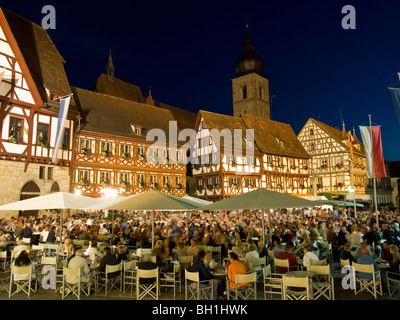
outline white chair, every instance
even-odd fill
[[[0,271],[0,289],[5,289],[7,293],[9,292],[10,274],[10,270],[2,270],[4,271]]]
[[[124,261],[123,266],[123,292],[126,293],[128,287],[130,287],[130,294],[132,297],[133,293],[133,289],[136,285],[136,272],[137,274],[136,267],[136,260],[131,260],[133,261]]]
[[[81,282],[81,268],[72,268],[63,267],[63,274],[62,279],[63,277],[62,288],[62,301],[69,295],[75,295],[79,301],[80,299],[82,291],[86,296],[90,296],[90,282]],[[72,280],[67,281],[67,277],[77,280],[70,281]]]
[[[174,294],[174,299],[176,296],[176,285],[179,284],[179,292],[181,292],[181,285],[180,264],[175,264],[174,262],[173,266],[173,270],[170,272],[160,272],[160,279],[159,277],[160,283],[160,288],[173,288]]]
[[[317,266],[326,266],[327,264],[327,260],[325,259],[321,260],[310,260],[310,265]]]
[[[32,265],[28,266],[20,267],[12,265],[11,267],[10,284],[8,292],[9,294],[9,298],[14,295],[22,291],[29,297],[32,292],[35,293],[37,290],[37,281],[36,277],[32,281],[32,274],[33,270]],[[21,279],[16,281],[15,277],[16,276]],[[34,286],[32,288],[32,282],[34,282]]]
[[[377,294],[382,295],[382,284],[380,275],[380,271],[375,272],[373,264],[360,264],[353,262],[352,265],[353,274],[353,278],[355,281],[354,290],[354,294],[356,295],[362,292],[366,291],[370,293],[377,299]],[[372,279],[367,279],[370,277]]]
[[[227,279],[227,285],[226,283],[227,291],[227,298],[229,301],[232,297],[235,300],[250,300],[253,298],[255,301],[257,298],[257,275],[256,271],[251,273],[243,274],[235,274],[235,280],[234,282]],[[230,285],[233,284],[234,288]]]
[[[290,266],[289,261],[288,259],[282,259],[274,258],[274,272],[277,273],[283,273],[278,271],[280,270],[278,268],[278,267],[285,268],[286,272],[289,271],[290,270]]]
[[[310,291],[310,281],[308,277],[294,277],[283,275],[282,278],[283,300],[310,300],[311,296]]]
[[[213,287],[212,280],[206,280],[200,281],[199,276],[199,272],[190,272],[185,269],[185,300],[213,300]],[[188,293],[190,293],[190,297],[188,297]]]
[[[271,265],[268,265],[263,268],[263,278],[264,296],[264,300],[267,300],[267,294],[269,294],[272,300],[273,295],[278,295],[282,298],[282,274],[278,274],[274,273],[271,272]]]
[[[4,270],[9,266],[9,261],[7,260],[8,258],[7,251],[0,251],[0,260]]]
[[[137,300],[140,300],[147,296],[149,296],[157,301],[159,297],[159,269],[158,267],[154,269],[146,270],[138,268],[136,278],[136,296]],[[141,279],[154,279],[149,283],[145,283],[141,282]]]
[[[263,269],[266,265],[266,257],[262,257],[264,258],[253,258],[251,261],[251,271],[257,273],[257,282],[261,278],[263,273]]]
[[[41,271],[40,269],[38,273],[39,281],[41,281],[46,275],[45,265],[46,266],[52,266],[54,267],[55,275],[55,279],[54,279],[56,286],[55,290],[57,290],[57,283],[59,283],[61,287],[62,285],[62,270],[57,270],[57,258],[55,257],[42,256],[41,258],[40,265]]]
[[[96,285],[96,293],[98,293],[103,287],[105,290],[105,296],[107,296],[109,292],[113,289],[117,289],[121,294],[122,292],[122,282],[123,284],[122,275],[122,262],[117,265],[106,265],[106,269],[104,273],[99,273],[97,278]],[[116,286],[119,285],[119,287]]]
[[[315,276],[313,278],[313,283],[312,283],[314,291],[313,297],[315,301],[316,300],[323,296],[329,300],[335,300],[334,289],[334,279],[331,274],[330,269],[330,265],[325,266],[311,265],[308,267],[308,271],[313,272]]]

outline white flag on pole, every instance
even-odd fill
[[[55,143],[52,160],[53,163],[57,163],[58,159],[58,151],[60,146],[63,141],[64,135],[65,123],[68,112],[71,96],[67,96],[67,97],[61,99],[60,106],[59,115],[57,124],[56,137]]]

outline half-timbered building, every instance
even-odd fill
[[[196,180],[196,196],[210,200],[217,200],[243,193],[259,188],[264,188],[279,192],[305,196],[309,195],[309,161],[310,157],[298,140],[290,125],[267,119],[246,114],[241,114],[237,117],[218,114],[200,110],[196,127],[197,134],[192,156],[195,160],[193,166],[193,175]]]
[[[83,118],[77,135],[76,152],[72,187],[74,191],[85,195],[97,197],[112,190],[123,196],[136,194],[149,190],[156,190],[170,194],[181,196],[185,195],[186,185],[186,150],[181,148],[178,143],[169,144],[169,132],[170,124],[176,122],[170,111],[144,103],[135,102],[109,95],[77,88],[72,88],[78,109],[82,112]],[[157,129],[166,135],[158,137],[158,145],[152,140],[148,140],[148,132],[153,129]]]
[[[0,203],[2,204],[56,191],[70,191],[70,179],[72,171],[75,130],[79,114],[75,107],[73,98],[71,101],[61,148],[57,154],[58,162],[52,163],[57,127],[60,99],[58,98],[71,94],[71,90],[64,68],[64,61],[45,30],[40,26],[6,9],[0,8],[0,69],[4,69],[4,76],[0,84],[0,171],[2,175],[0,187]]]
[[[313,194],[330,194],[334,197],[340,196],[351,199],[350,193],[354,183],[354,191],[357,199],[364,202],[370,198],[364,194],[369,181],[366,175],[366,166],[365,153],[363,145],[358,139],[355,133],[346,132],[345,127],[341,130],[335,128],[314,119],[310,118],[298,134],[298,138],[306,150],[312,157],[311,166],[313,183],[314,187]],[[352,162],[352,152],[354,157]],[[351,142],[353,146],[351,149]]]

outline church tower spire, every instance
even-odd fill
[[[109,55],[108,64],[107,62],[106,70],[106,74],[109,80],[112,82],[114,81],[114,71],[115,69],[113,64],[111,52],[111,48],[110,47]]]
[[[238,117],[241,113],[245,113],[264,118],[270,119],[270,108],[269,85],[269,80],[262,73],[264,65],[262,58],[255,53],[254,40],[248,31],[248,24],[246,24],[246,35],[243,39],[242,55],[235,61],[236,75],[232,79],[233,109],[233,115]]]

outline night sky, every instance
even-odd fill
[[[355,129],[361,141],[358,125],[368,125],[370,113],[373,125],[381,125],[384,160],[400,160],[400,132],[388,86],[399,87],[400,57],[400,1],[324,1],[318,0],[296,1],[152,1],[84,1],[35,1],[3,0],[1,5],[39,24],[45,15],[41,13],[43,5],[53,5],[56,10],[56,29],[47,31],[66,62],[65,67],[71,85],[90,90],[105,68],[111,47],[116,77],[140,87],[144,96],[148,95],[150,85],[153,99],[197,113],[199,109],[232,115],[232,96],[231,77],[235,75],[234,63],[242,53],[242,40],[246,33],[245,24],[249,25],[248,32],[253,36],[256,52],[264,61],[264,75],[270,79],[271,111],[272,119],[290,124],[297,135],[310,116],[340,130],[344,120],[347,131]],[[342,8],[351,4],[356,10],[356,30],[342,29]]]

